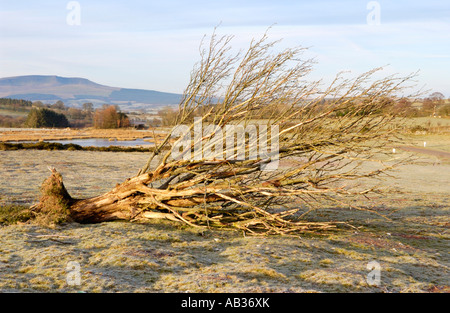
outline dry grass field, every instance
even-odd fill
[[[134,174],[147,158],[146,153],[17,150],[13,151],[0,151],[0,225],[0,291],[7,292],[450,292],[450,229],[450,159],[425,153],[416,154],[420,159],[415,164],[405,165],[394,172],[394,176],[379,182],[387,193],[383,195],[372,195],[356,204],[385,215],[389,220],[372,213],[324,204],[323,208],[306,215],[309,220],[326,220],[345,221],[349,224],[333,231],[303,234],[298,237],[250,237],[235,231],[194,228],[168,221],[155,221],[146,223],[112,222],[89,225],[69,224],[47,227],[27,222],[8,223],[7,215],[14,211],[15,205],[29,205],[37,200],[41,183],[49,174],[46,166],[54,166],[63,175],[66,187],[72,196],[83,198],[103,193]],[[415,134],[410,139],[419,148],[426,141],[426,148],[450,152],[450,140],[447,134]],[[71,270],[66,267],[73,261],[80,265],[80,285],[70,285],[67,280]],[[372,270],[367,264],[375,260],[380,266],[380,283],[374,285],[367,279]],[[398,150],[396,156],[404,156],[409,152]]]
[[[114,140],[131,140],[140,138],[153,137],[160,138],[166,133],[167,129],[158,129],[156,132],[152,130],[146,130],[146,131],[131,129],[97,129],[93,128],[79,129],[73,129],[69,128],[63,129],[34,129],[30,128],[26,129],[17,128],[13,129],[4,128],[0,128],[0,142],[35,141],[55,140],[78,139],[103,138]]]

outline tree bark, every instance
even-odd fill
[[[65,188],[61,174],[54,169],[51,169],[52,174],[43,183],[41,189],[41,197],[39,203],[32,207],[34,211],[44,213],[57,212],[61,214],[66,214],[67,220],[82,223],[95,223],[120,219],[127,220],[131,220],[139,215],[140,210],[136,202],[136,197],[145,182],[149,181],[150,177],[148,173],[127,180],[123,183],[118,185],[110,191],[102,195],[96,197],[85,199],[78,199],[72,198]]]

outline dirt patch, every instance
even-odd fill
[[[401,149],[407,151],[418,153],[426,154],[434,156],[441,158],[450,159],[450,152],[443,151],[430,149],[423,148],[417,147],[408,146],[404,146],[402,147],[398,147]]]

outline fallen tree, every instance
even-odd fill
[[[64,186],[61,175],[53,168],[51,176],[42,184],[42,198],[32,209],[40,214],[61,216],[67,220],[83,223],[92,223],[116,220],[168,219],[197,227],[219,227],[236,228],[252,234],[285,234],[326,229],[336,227],[336,221],[314,222],[307,220],[307,213],[320,207],[322,200],[332,201],[338,205],[346,204],[346,197],[363,196],[376,190],[372,188],[360,190],[346,186],[349,181],[379,176],[394,167],[392,162],[384,164],[386,145],[393,142],[398,120],[396,116],[384,113],[390,100],[398,98],[415,74],[404,77],[391,76],[375,79],[381,68],[372,70],[353,78],[346,78],[345,73],[339,73],[328,86],[323,87],[321,81],[306,81],[315,61],[301,58],[305,49],[296,47],[274,52],[277,42],[269,41],[266,34],[259,40],[253,40],[246,51],[235,54],[231,54],[231,36],[220,37],[214,32],[208,43],[201,43],[201,60],[193,69],[190,80],[178,109],[175,128],[156,147],[136,176],[128,179],[103,195],[87,199],[73,199]],[[376,169],[365,170],[364,164],[370,162],[379,165]],[[299,214],[300,203],[303,207],[303,214]]]

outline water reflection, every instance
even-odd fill
[[[54,143],[69,144],[75,144],[84,147],[99,147],[120,146],[124,147],[143,146],[149,147],[155,144],[150,140],[153,138],[141,138],[134,140],[118,140],[110,141],[109,139],[101,138],[90,138],[88,139],[78,139],[56,140],[44,140],[44,142]]]

